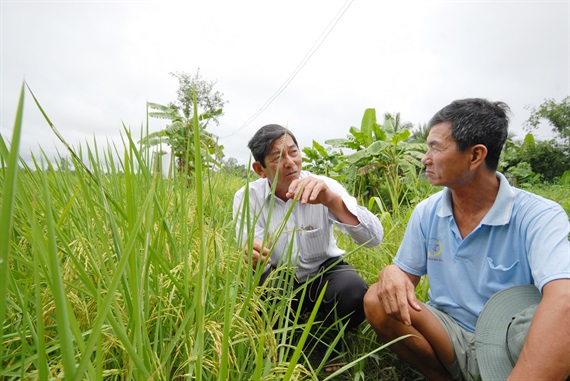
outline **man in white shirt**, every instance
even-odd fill
[[[333,233],[333,225],[337,226],[340,231],[351,236],[356,243],[371,247],[379,244],[383,236],[383,228],[377,217],[356,202],[338,182],[325,176],[318,176],[302,170],[302,157],[295,137],[289,130],[279,125],[271,124],[259,129],[248,144],[254,158],[253,169],[261,178],[240,189],[235,195],[233,211],[237,221],[236,230],[238,241],[246,244],[245,251],[246,260],[251,260],[253,269],[263,272],[260,283],[264,282],[272,270],[284,264],[295,267],[294,289],[311,280],[301,308],[310,311],[322,289],[327,284],[326,291],[318,312],[330,319],[343,319],[349,328],[358,326],[364,319],[363,297],[368,289],[367,285],[354,268],[342,260],[343,251],[337,246]],[[253,248],[247,248],[248,234],[253,234]]]

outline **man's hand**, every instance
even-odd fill
[[[388,316],[407,325],[411,325],[410,311],[409,310],[410,307],[417,311],[421,311],[421,306],[415,295],[415,287],[419,281],[419,277],[410,276],[395,265],[391,265],[384,268],[379,274],[379,280],[377,288],[377,296],[384,308],[384,310]]]
[[[263,246],[262,241],[258,239],[254,239],[253,243],[252,254],[251,252],[252,266],[255,268],[260,261],[264,266],[269,263],[271,263],[271,258],[267,256],[269,253],[269,248]],[[249,249],[247,245],[244,248],[245,258],[246,264],[249,259]]]
[[[567,380],[570,374],[570,279],[565,278],[551,281],[546,284],[542,290],[543,297],[533,318],[521,352],[516,364],[509,377],[508,381],[521,380]]]
[[[302,204],[310,203],[311,204],[322,204],[326,206],[339,196],[331,191],[323,180],[312,176],[310,176],[305,178],[292,181],[286,194],[286,198],[293,199],[299,193],[298,201]]]
[[[298,194],[298,201],[302,204],[321,204],[326,207],[337,217],[339,221],[345,224],[355,226],[360,223],[357,217],[351,213],[340,196],[331,190],[323,180],[316,177],[310,176],[305,178],[292,181],[286,194],[286,198],[293,199]]]

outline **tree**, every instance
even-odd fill
[[[552,140],[548,141],[537,141],[531,133],[527,134],[522,142],[514,141],[511,136],[508,138],[501,156],[500,166],[500,170],[511,176],[519,184],[534,184],[540,180],[551,183],[562,176],[570,167],[570,154],[564,151],[559,144]]]
[[[562,141],[565,146],[565,149],[568,150],[570,146],[570,97],[566,97],[559,103],[555,102],[554,99],[546,99],[538,108],[530,107],[531,113],[530,117],[525,123],[528,130],[536,129],[543,120],[545,120],[552,126],[552,130]],[[526,109],[530,109],[528,105]]]
[[[396,114],[386,113],[384,115],[384,120],[387,121],[391,121],[392,129],[393,127],[394,132],[397,132],[405,129],[409,130],[413,129],[413,124],[410,122],[406,122],[402,123],[401,120],[401,116],[399,112],[394,113]]]
[[[194,132],[193,119],[187,119],[178,114],[178,110],[172,107],[172,103],[168,106],[147,102],[147,107],[151,110],[155,110],[149,112],[149,116],[156,118],[171,120],[172,124],[167,125],[165,129],[150,134],[141,141],[148,147],[164,144],[170,146],[172,155],[176,160],[177,167],[180,173],[185,171],[189,173],[194,169],[195,154],[192,142]],[[223,147],[218,144],[217,136],[209,132],[205,129],[212,116],[222,112],[218,110],[214,114],[206,113],[198,115],[201,150],[201,155],[204,161],[216,166],[220,166],[223,156]],[[159,154],[166,154],[163,151]]]
[[[198,119],[200,131],[201,152],[202,158],[211,165],[222,166],[223,146],[218,144],[218,137],[205,129],[210,122],[219,124],[219,119],[223,114],[222,108],[226,102],[223,98],[223,94],[213,89],[215,83],[202,79],[198,69],[194,77],[184,73],[169,73],[178,79],[179,83],[176,102],[172,102],[165,106],[157,103],[147,102],[150,117],[169,120],[171,122],[163,130],[150,134],[141,141],[148,147],[164,144],[170,146],[172,155],[176,160],[178,171],[190,173],[194,168],[195,153],[192,148],[192,141],[194,132],[193,117],[193,99],[195,91],[198,114]]]
[[[230,175],[240,177],[246,179],[250,170],[243,164],[239,164],[237,159],[233,157],[229,157],[228,159],[223,161],[222,167],[225,172]]]
[[[193,91],[196,91],[196,98],[198,109],[201,114],[211,114],[209,121],[214,122],[217,126],[219,123],[219,117],[223,116],[222,108],[228,102],[223,99],[223,94],[218,91],[214,91],[215,82],[208,81],[203,79],[198,69],[195,75],[191,76],[185,73],[171,73],[169,74],[178,79],[179,85],[177,92],[177,101],[169,106],[181,113],[186,120],[191,120],[193,116]],[[219,110],[219,113],[215,113]]]
[[[411,134],[410,138],[410,142],[423,143],[425,143],[429,134],[429,129],[426,123],[422,124],[419,124],[415,130],[411,129],[412,136]]]

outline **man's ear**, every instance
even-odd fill
[[[262,178],[266,178],[266,175],[262,166],[260,162],[257,161],[252,164],[252,166],[253,170]]]
[[[474,169],[479,166],[483,164],[484,166],[485,162],[485,159],[487,155],[487,147],[481,144],[477,144],[471,148],[471,164]]]

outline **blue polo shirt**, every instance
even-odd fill
[[[546,283],[556,279],[570,278],[570,244],[568,237],[570,226],[567,214],[559,204],[534,194],[510,186],[505,177],[497,172],[500,185],[496,200],[479,225],[463,240],[453,215],[450,189],[446,188],[418,204],[409,221],[403,241],[394,260],[395,264],[406,272],[417,276],[428,275],[430,287],[428,303],[450,315],[466,330],[474,332],[477,319],[484,305],[491,296],[501,290],[515,285],[534,284],[540,291]]]

